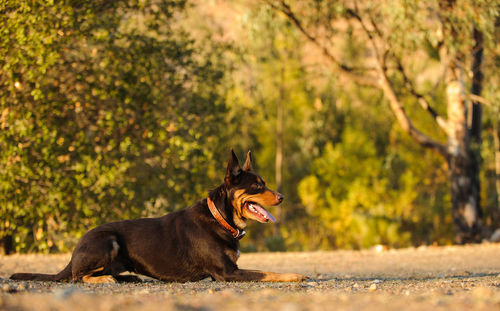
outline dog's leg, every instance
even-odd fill
[[[74,252],[72,258],[72,277],[74,281],[82,281],[88,283],[102,283],[117,282],[108,271],[118,253],[120,247],[115,236],[110,234],[103,234],[99,234],[84,236]]]
[[[115,283],[117,282],[115,278],[114,277],[110,275],[93,276],[85,275],[87,276],[83,276],[81,280],[85,283],[92,283],[96,284],[109,283]]]
[[[283,273],[265,272],[256,270],[252,270],[236,269],[234,272],[220,276],[214,276],[215,280],[228,281],[252,281],[275,282],[298,282],[302,281],[306,279],[306,277],[302,275],[293,273]]]
[[[139,277],[134,275],[113,275],[113,277],[117,280],[115,281],[122,282],[139,283],[143,282],[141,281],[143,280]]]

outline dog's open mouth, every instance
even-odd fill
[[[262,223],[271,222],[273,223],[277,221],[276,220],[273,215],[260,205],[254,202],[247,202],[244,204],[244,208],[251,217],[252,218]]]

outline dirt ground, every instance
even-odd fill
[[[243,254],[239,261],[240,268],[257,269],[279,272],[293,272],[305,274],[312,279],[301,283],[233,283],[205,281],[194,283],[164,283],[148,279],[141,283],[115,284],[81,284],[46,282],[23,282],[7,280],[8,276],[14,272],[35,272],[54,273],[63,268],[71,255],[24,255],[0,256],[0,310],[121,310],[285,310],[414,310],[487,310],[500,308],[500,244],[483,244],[470,246],[436,247],[425,247],[395,250],[376,250],[293,253],[267,253]]]

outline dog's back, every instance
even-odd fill
[[[75,247],[70,263],[59,274],[19,273],[13,274],[10,278],[16,280],[60,281],[79,280],[90,273],[96,276],[109,274],[114,275],[127,271],[136,273],[167,281],[197,281],[209,276],[206,267],[197,264],[206,260],[210,253],[215,249],[220,248],[221,238],[226,235],[223,229],[219,227],[203,205],[206,200],[202,200],[187,209],[171,213],[160,218],[145,218],[107,223],[99,226],[86,233]],[[227,240],[228,244],[237,250],[237,243]]]
[[[253,171],[251,163],[251,153],[247,153],[247,159],[242,169],[235,154],[232,150],[223,184],[209,192],[209,196],[203,199],[186,209],[157,218],[146,218],[108,223],[92,229],[82,237],[75,248],[70,263],[59,273],[54,275],[23,273],[14,274],[10,278],[21,280],[45,280],[58,281],[69,280],[96,283],[137,280],[129,276],[119,275],[123,272],[128,271],[167,281],[196,281],[210,276],[213,280],[230,281],[298,281],[305,278],[299,274],[282,274],[239,269],[237,265],[239,240],[243,235],[247,220],[251,219],[264,223],[272,223],[276,219],[263,207],[280,204],[284,198],[281,194],[268,188],[262,178]]]

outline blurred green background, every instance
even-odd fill
[[[499,80],[499,4],[494,1],[461,1],[447,15],[450,29],[436,27],[443,1],[335,1],[185,1],[141,0],[109,1],[24,1],[0,0],[0,238],[5,252],[69,252],[82,234],[98,224],[121,219],[158,216],[190,205],[206,195],[208,190],[222,184],[230,148],[234,148],[241,160],[248,149],[254,153],[254,167],[270,186],[285,194],[284,204],[269,209],[281,221],[276,225],[252,224],[241,242],[243,251],[319,250],[343,248],[358,249],[380,244],[390,247],[453,243],[454,235],[448,161],[438,153],[414,141],[397,120],[382,89],[358,82],[357,76],[368,76],[378,71],[372,58],[384,61],[384,70],[409,119],[424,133],[445,144],[450,137],[420,105],[414,89],[425,95],[437,114],[447,116],[447,81],[441,70],[446,61],[440,53],[441,46],[461,60],[466,89],[471,87],[475,31],[482,32],[482,91],[480,95],[482,140],[474,145],[480,167],[480,221],[484,238],[499,226]],[[369,30],[364,32],[352,9],[363,17]],[[396,60],[404,62],[406,76]],[[380,49],[384,55],[372,54]]]

